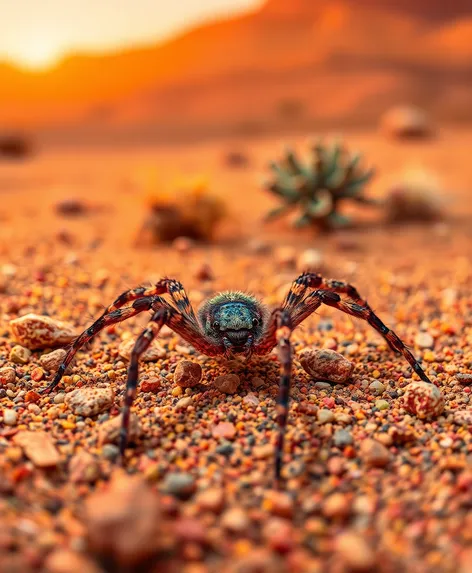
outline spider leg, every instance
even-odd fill
[[[119,445],[121,457],[123,457],[128,441],[130,410],[136,395],[138,383],[139,361],[140,356],[147,350],[153,340],[158,334],[164,324],[168,325],[172,310],[165,307],[160,307],[153,315],[147,327],[138,338],[131,353],[127,377],[123,414]]]
[[[325,291],[333,292],[337,294],[344,294],[351,300],[361,306],[365,307],[370,308],[366,300],[361,297],[356,288],[352,285],[344,281],[329,279],[323,279],[320,288]]]
[[[80,335],[72,344],[58,369],[52,382],[45,388],[41,390],[41,394],[49,394],[60,382],[67,368],[73,359],[78,350],[91,340],[97,334],[103,329],[132,317],[144,311],[152,309],[153,304],[164,301],[158,297],[153,296],[136,299],[132,306],[121,309],[116,309],[104,314]]]
[[[196,323],[196,318],[191,304],[183,286],[180,282],[174,279],[167,278],[163,278],[154,285],[150,287],[140,287],[126,291],[119,296],[105,311],[104,314],[111,312],[139,298],[165,294],[169,294],[180,312],[181,312]]]
[[[365,299],[362,298],[354,286],[344,281],[323,278],[320,274],[314,273],[302,273],[292,284],[282,306],[290,310],[292,317],[294,328],[304,320],[318,308],[319,295],[315,293],[322,291],[346,295],[348,299],[361,306],[367,309],[374,314],[374,312]],[[391,340],[384,336],[389,347],[395,352],[401,353]]]
[[[275,476],[276,484],[279,483],[283,459],[283,451],[285,439],[285,435],[288,417],[290,393],[292,365],[292,351],[290,341],[292,327],[290,314],[287,310],[281,309],[275,314],[276,330],[276,336],[278,347],[279,358],[281,365],[281,375],[277,405],[277,421],[279,429],[275,452]]]
[[[319,291],[319,296],[321,296],[324,304],[331,306],[354,317],[362,319],[369,323],[375,330],[381,334],[388,343],[391,348],[402,354],[417,374],[424,382],[431,383],[431,382],[421,367],[419,363],[398,336],[398,335],[386,326],[368,306],[366,307],[349,301],[343,300],[336,293],[329,293],[331,297],[327,297],[322,293],[329,294],[325,291]]]
[[[154,312],[147,327],[138,338],[131,353],[126,385],[126,389],[122,423],[120,435],[120,451],[122,458],[127,445],[129,429],[130,410],[136,395],[139,379],[138,375],[139,371],[139,358],[145,352],[164,325],[167,325],[173,330],[179,334],[196,348],[208,355],[216,355],[221,353],[221,349],[206,338],[204,334],[191,323],[186,315],[180,314],[179,310],[166,306],[159,306],[157,309],[153,307]]]

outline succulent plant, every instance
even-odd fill
[[[316,226],[326,229],[334,229],[350,224],[350,219],[339,212],[340,205],[343,201],[348,200],[370,205],[378,205],[377,201],[365,196],[364,190],[374,173],[374,169],[364,169],[361,165],[361,154],[350,155],[339,142],[327,146],[318,140],[310,146],[310,158],[306,163],[302,162],[291,148],[287,148],[281,160],[269,163],[274,177],[265,184],[265,188],[282,200],[283,204],[268,213],[265,219],[272,220],[298,209],[298,216],[294,221],[294,227]]]

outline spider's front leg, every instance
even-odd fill
[[[86,344],[96,335],[105,328],[133,317],[142,312],[150,309],[160,298],[155,296],[150,296],[141,298],[135,299],[132,306],[124,308],[107,311],[88,328],[81,334],[78,337],[69,348],[52,381],[48,386],[40,391],[43,394],[49,394],[60,382],[65,372],[80,348]]]
[[[281,373],[277,403],[277,421],[279,430],[276,444],[275,455],[275,482],[277,487],[279,482],[283,460],[283,454],[286,428],[288,420],[290,393],[292,373],[292,352],[290,340],[294,326],[292,316],[290,311],[282,306],[274,311],[267,326],[265,335],[254,348],[254,354],[259,355],[268,354],[276,345],[278,349],[278,355],[281,367]]]
[[[275,333],[278,347],[278,354],[281,365],[281,375],[279,387],[279,392],[277,404],[277,421],[279,429],[275,452],[275,474],[276,486],[279,483],[283,459],[283,452],[285,440],[285,435],[288,418],[292,369],[292,352],[290,340],[292,329],[292,322],[290,314],[287,310],[281,309],[274,314],[277,328]]]
[[[385,325],[369,306],[362,306],[347,300],[343,300],[337,295],[324,291],[320,291],[317,295],[322,297],[323,303],[338,309],[347,314],[366,321],[371,326],[384,338],[393,350],[403,355],[412,368],[423,382],[432,383],[422,368],[420,364],[395,332]],[[326,296],[330,293],[330,297]]]
[[[171,309],[160,307],[153,315],[147,327],[138,338],[131,353],[128,370],[125,394],[123,413],[119,444],[120,452],[122,459],[128,442],[129,424],[131,407],[136,395],[139,377],[139,358],[148,348],[163,326],[168,323],[171,313]]]

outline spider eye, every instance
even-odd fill
[[[218,329],[219,329],[220,325],[219,321],[215,320],[214,322],[213,320],[212,326],[213,328]]]
[[[253,326],[258,326],[260,322],[258,318],[253,318],[252,321]]]

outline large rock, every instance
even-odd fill
[[[10,321],[10,326],[15,340],[25,347],[31,350],[40,349],[68,344],[77,337],[77,333],[72,326],[63,322],[55,320],[47,316],[42,316],[31,313]]]
[[[414,106],[397,106],[387,111],[381,120],[382,131],[391,137],[402,139],[418,139],[431,137],[434,133],[432,125],[426,113],[421,109]]]
[[[131,571],[138,570],[139,565],[151,558],[156,558],[160,564],[159,557],[173,549],[173,540],[169,526],[165,525],[158,496],[141,476],[129,476],[121,472],[113,477],[107,489],[95,492],[85,502],[85,521],[89,548],[91,552],[115,564],[114,570]],[[163,561],[162,572],[167,571]]]

